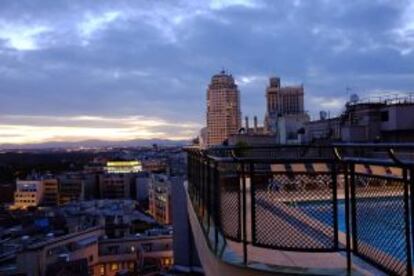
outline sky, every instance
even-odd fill
[[[345,1],[323,0],[216,0],[207,1],[175,0],[86,1],[82,0],[1,0],[0,5],[0,143],[36,143],[52,141],[75,141],[91,139],[114,140],[127,140],[141,138],[187,139],[196,136],[199,129],[205,124],[206,90],[212,75],[224,69],[233,74],[241,92],[242,115],[252,117],[256,114],[262,122],[265,111],[265,90],[270,76],[280,76],[283,85],[303,84],[305,88],[305,108],[315,120],[319,110],[329,111],[332,116],[339,113],[350,95],[356,93],[361,98],[392,93],[405,94],[414,91],[414,0],[361,0]]]

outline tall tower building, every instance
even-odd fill
[[[238,133],[238,131],[241,126],[240,97],[238,88],[232,76],[223,71],[221,73],[213,76],[209,85],[207,92],[207,146],[222,144],[230,135]]]
[[[267,113],[270,114],[284,115],[289,114],[296,114],[304,112],[304,91],[303,86],[291,86],[281,87],[280,78],[276,77],[271,77],[269,83],[269,85],[266,90],[267,106]]]
[[[281,137],[278,142],[285,143],[282,141],[298,139],[298,131],[303,127],[305,122],[309,121],[309,116],[305,113],[304,106],[304,90],[303,85],[297,86],[288,86],[282,87],[281,84],[280,78],[276,77],[271,77],[266,91],[267,107],[265,122],[265,126],[267,133],[276,134]]]

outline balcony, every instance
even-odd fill
[[[188,147],[188,181],[187,185],[190,222],[199,256],[207,275],[230,273],[252,275],[275,273],[279,274],[346,275],[350,274],[377,275],[412,275],[412,263],[414,194],[410,191],[414,181],[414,144],[340,144],[326,147],[295,146],[249,147],[222,147],[203,150]]]

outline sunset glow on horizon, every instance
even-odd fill
[[[240,90],[240,106],[243,117],[258,117],[258,125],[263,125],[266,114],[266,102],[265,91],[270,77],[277,76],[283,80],[282,86],[304,85],[304,109],[312,119],[318,119],[321,110],[332,117],[341,114],[351,95],[356,94],[362,99],[381,94],[406,94],[414,92],[414,0],[400,1],[375,0],[371,1],[238,0],[174,1],[95,1],[73,0],[69,1],[5,0],[0,2],[0,144],[10,143],[19,144],[96,139],[119,141],[150,138],[187,139],[195,138],[206,123],[206,93],[211,76],[223,70],[232,75]]]
[[[194,123],[178,123],[170,122],[156,118],[148,118],[141,116],[111,117],[85,116],[28,116],[14,115],[0,116],[0,144],[20,144],[54,142],[73,142],[87,140],[122,141],[137,139],[152,139],[154,138],[176,140],[187,140],[196,135],[197,131],[201,126]]]

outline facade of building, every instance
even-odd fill
[[[104,235],[103,228],[98,226],[74,233],[59,237],[47,239],[30,245],[18,254],[16,262],[18,273],[24,273],[24,275],[42,276],[48,274],[48,267],[60,261],[70,261],[82,259],[86,259],[87,261],[89,270],[92,274],[94,266],[97,264],[98,258],[98,238]]]
[[[237,134],[241,126],[240,93],[232,75],[226,74],[223,70],[221,73],[213,76],[209,85],[207,92],[207,146],[222,144],[231,134]]]
[[[148,200],[148,191],[149,187],[150,175],[148,172],[142,172],[138,174],[137,175],[136,180],[135,185],[136,183],[136,199],[140,202],[147,200]]]
[[[17,180],[16,185],[16,191],[14,194],[14,205],[11,207],[18,209],[26,209],[29,207],[34,207],[38,206],[42,203],[44,192],[44,186],[42,180]]]
[[[11,182],[9,183],[0,183],[0,190],[2,191],[0,194],[0,205],[4,203],[8,203],[7,204],[13,203],[14,199],[14,194],[16,190],[16,184],[15,182]]]
[[[173,237],[174,265],[173,270],[186,273],[200,273],[202,270],[200,262],[194,242],[194,238],[189,223],[187,204],[187,193],[183,181],[177,183],[177,185],[173,185],[171,191],[171,195],[173,207],[173,230],[174,228]]]
[[[26,209],[29,207],[45,206],[48,207],[57,206],[59,202],[59,196],[58,183],[57,179],[47,178],[35,178],[32,180],[17,180],[16,185],[16,191],[14,194],[14,204],[11,208],[20,209]]]
[[[150,179],[149,188],[149,211],[151,215],[155,218],[155,220],[161,224],[171,224],[172,222],[171,185],[171,181],[167,175],[161,174],[152,174]]]
[[[131,187],[134,186],[135,176],[134,174],[100,174],[99,177],[99,184],[100,198],[107,198],[111,199],[130,198],[131,194]]]
[[[174,263],[172,248],[172,239],[171,235],[159,235],[155,236],[146,236],[132,237],[120,239],[110,239],[99,241],[99,259],[97,264],[94,268],[94,275],[114,276],[121,271],[126,271],[140,275],[144,275],[153,273],[157,273],[164,270],[168,270]]]
[[[42,204],[44,206],[52,207],[53,206],[57,206],[59,203],[59,195],[58,180],[56,179],[44,179],[42,181],[44,188],[44,192]]]
[[[167,165],[166,160],[160,159],[149,159],[142,162],[143,170],[147,172],[154,173],[162,173],[166,172],[167,168]]]
[[[271,77],[269,81],[269,85],[266,90],[267,108],[267,114],[281,114],[283,115],[288,114],[295,114],[304,112],[304,90],[303,86],[291,86],[281,87],[281,83],[280,78],[276,77]]]
[[[77,173],[67,173],[58,176],[59,184],[59,204],[65,204],[72,201],[85,200],[85,191],[87,187],[87,181],[85,177],[81,174]]]
[[[267,109],[265,119],[265,128],[268,133],[277,135],[277,142],[281,144],[292,143],[300,143],[300,139],[298,131],[303,128],[305,123],[309,121],[309,116],[305,113],[304,106],[304,89],[303,85],[299,86],[290,86],[282,87],[281,85],[280,78],[276,77],[270,78],[269,85],[266,90]]]
[[[335,118],[329,118],[312,121],[305,124],[305,143],[311,143],[315,141],[341,141],[341,130],[340,123],[341,121],[339,117]]]

